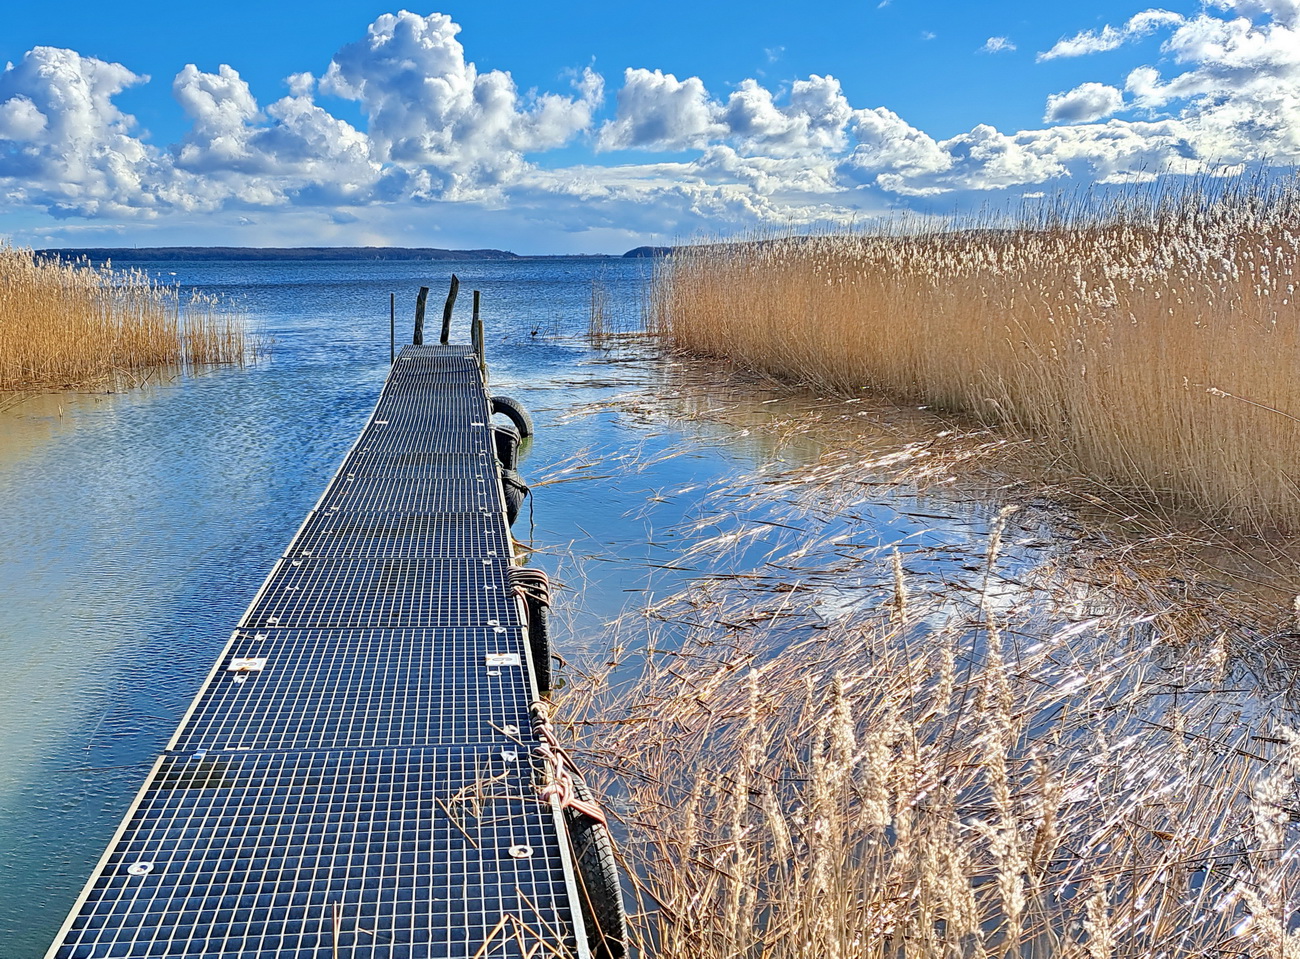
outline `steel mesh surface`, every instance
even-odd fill
[[[386,389],[381,395],[371,420],[380,420],[397,416],[439,416],[446,420],[465,424],[484,419],[490,408],[489,400],[481,389],[468,390],[461,386],[451,385],[445,387]]]
[[[413,369],[437,369],[452,368],[465,370],[477,368],[477,359],[471,350],[463,345],[434,345],[404,349],[400,364],[395,364],[390,376],[390,380],[396,380],[401,372]]]
[[[402,388],[414,388],[435,386],[446,387],[481,386],[483,381],[480,372],[476,369],[406,368],[395,382]]]
[[[463,371],[477,368],[477,359],[469,346],[461,345],[442,346],[437,344],[414,347],[409,345],[404,347],[390,370],[386,386],[391,387],[402,382],[407,375],[424,371],[444,369],[453,369]]]
[[[392,431],[381,431],[377,427],[397,425],[403,430],[418,435],[422,433],[433,435],[449,432],[464,432],[481,428],[486,418],[482,416],[480,405],[467,403],[453,404],[412,402],[405,395],[399,403],[396,399],[381,406],[366,428],[369,435]]]
[[[377,513],[458,513],[499,510],[497,461],[489,454],[436,454],[432,452],[403,452],[355,450],[320,501],[320,511],[338,510]]]
[[[168,956],[419,959],[423,957],[523,956],[541,940],[562,948],[573,941],[567,906],[559,843],[549,809],[538,803],[526,754],[485,746],[320,752],[200,753],[164,758],[125,833],[108,857],[82,910],[54,955],[60,959]]]
[[[382,476],[360,477],[346,487],[335,487],[321,500],[320,512],[419,513],[454,512],[459,513],[476,512],[480,509],[500,509],[500,493],[496,477],[470,477],[463,483],[454,477],[432,478],[427,482],[394,483],[400,477]]]
[[[432,412],[440,412],[461,417],[466,423],[489,418],[490,408],[487,398],[481,394],[468,396],[452,391],[408,391],[383,394],[376,407],[374,418],[379,419],[416,414],[428,414]]]
[[[426,346],[423,353],[405,350],[393,365],[385,386],[385,390],[397,390],[441,376],[467,378],[472,382],[483,383],[482,376],[475,355],[463,347],[447,347],[431,353]]]
[[[345,959],[586,955],[575,938],[577,906],[566,868],[569,855],[551,807],[541,805],[530,765],[537,742],[528,719],[532,695],[528,643],[509,581],[511,547],[491,444],[487,399],[477,362],[464,346],[404,347],[364,433],[251,605],[50,952],[52,959],[173,956]]]
[[[457,355],[472,358],[474,354],[471,346],[464,344],[451,344],[427,343],[418,346],[410,344],[404,345],[397,359],[398,363],[404,360],[416,360],[427,357],[437,357],[447,355]]]
[[[375,420],[363,430],[356,447],[359,452],[391,452],[408,451],[469,454],[490,453],[493,448],[490,428],[485,421],[476,421],[473,425],[449,424],[436,415],[426,416],[413,415],[403,420]]]
[[[485,451],[470,454],[460,453],[409,451],[386,452],[357,450],[352,451],[345,460],[338,479],[342,482],[350,481],[358,476],[413,479],[422,477],[452,479],[468,476],[487,479],[497,476],[497,466],[491,454]]]
[[[410,514],[406,513],[337,511],[329,513],[314,512],[285,554],[292,558],[335,558],[396,557],[400,558],[469,557],[507,557],[510,551],[508,529],[499,513],[485,509],[471,513]]]
[[[505,559],[311,559],[282,559],[239,626],[247,628],[351,628],[520,625],[518,608],[507,581]]]
[[[526,638],[521,629],[501,627],[474,629],[340,630],[238,630],[212,682],[205,688],[178,735],[174,748],[184,753],[197,749],[321,749],[451,743],[499,743],[505,747],[521,737],[530,738]],[[252,661],[255,672],[241,669]]]

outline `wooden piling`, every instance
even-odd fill
[[[446,346],[449,342],[450,329],[453,307],[458,294],[459,282],[457,275],[453,273],[451,277],[450,288],[444,307],[440,343]]]
[[[472,294],[473,302],[471,330],[471,340],[481,371],[486,375],[486,368],[483,324],[480,315],[480,291],[474,290]]]
[[[418,346],[423,345],[423,331],[425,314],[427,299],[429,291],[429,287],[421,286],[417,297],[414,334],[412,344]]]

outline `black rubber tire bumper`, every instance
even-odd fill
[[[626,913],[612,840],[607,825],[569,806],[564,811],[576,867],[583,918],[593,959],[626,959],[628,936]],[[590,802],[590,792],[582,778],[574,774],[573,780],[575,796],[585,802]]]
[[[529,488],[519,473],[512,469],[502,469],[501,474],[502,487],[505,499],[506,515],[509,525],[513,526],[522,508],[525,499],[529,494]]]
[[[520,402],[508,396],[494,394],[491,398],[491,411],[494,415],[499,414],[506,416],[512,423],[518,431],[521,439],[526,439],[534,435],[534,427],[531,417]]]

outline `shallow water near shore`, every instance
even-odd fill
[[[854,572],[806,587],[808,613],[828,622],[888,600],[888,556],[897,547],[917,581],[942,592],[975,577],[999,503],[994,493],[931,476],[921,489],[885,482],[900,465],[916,461],[944,424],[917,411],[767,391],[683,392],[673,366],[627,350],[592,350],[583,339],[593,282],[608,292],[607,319],[618,329],[636,326],[648,262],[576,260],[441,264],[184,263],[155,267],[164,278],[243,302],[260,333],[273,341],[267,357],[250,367],[163,378],[131,392],[32,397],[0,410],[0,596],[0,871],[0,940],[15,959],[42,955],[141,782],[247,604],[356,437],[388,372],[388,291],[398,293],[399,338],[406,338],[416,289],[425,282],[439,301],[452,268],[462,279],[456,339],[467,339],[468,290],[481,288],[493,391],[521,398],[539,429],[522,471],[536,489],[514,532],[559,583],[557,651],[576,664],[599,662],[628,634],[610,622],[688,588],[705,577],[793,578],[810,555],[828,569],[847,556]],[[873,452],[861,448],[861,496],[813,507],[782,498],[781,471],[812,464],[844,444],[852,423],[880,430]],[[1063,552],[1056,516],[1044,508],[1007,538],[1005,577],[1055,562]],[[1283,707],[1248,690],[1252,711]],[[827,428],[784,429],[822,416]]]

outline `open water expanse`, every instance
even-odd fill
[[[610,324],[626,330],[637,326],[651,263],[644,260],[555,259],[530,261],[297,263],[194,262],[145,265],[162,279],[242,303],[258,333],[272,341],[266,356],[250,367],[170,377],[129,392],[35,396],[0,412],[0,958],[33,959],[42,955],[234,625],[348,450],[373,407],[389,366],[388,294],[397,294],[399,342],[408,339],[417,288],[429,284],[432,338],[451,271],[462,279],[454,339],[467,342],[470,290],[481,289],[492,391],[519,397],[534,415],[538,437],[520,469],[536,489],[514,533],[538,550],[534,561],[557,579],[555,646],[571,662],[599,662],[616,632],[605,625],[621,613],[651,604],[708,572],[767,569],[788,577],[812,534],[848,571],[801,590],[822,620],[833,620],[891,595],[889,563],[866,562],[901,549],[910,574],[959,595],[963,579],[980,579],[994,505],[969,491],[914,493],[905,484],[864,482],[945,433],[941,423],[882,428],[879,455],[863,453],[860,492],[842,509],[765,511],[767,476],[826,450],[826,437],[781,436],[775,425],[783,403],[836,411],[830,442],[877,416],[857,399],[795,399],[759,390],[676,401],[662,362],[591,348],[585,339],[593,284],[604,290]],[[1033,568],[1059,552],[1062,533],[1049,514],[1030,511],[1003,546],[1011,569]],[[1233,723],[1257,718],[1269,696],[1256,697],[1256,673],[1245,671]],[[724,405],[728,416],[691,416],[691,402]]]

